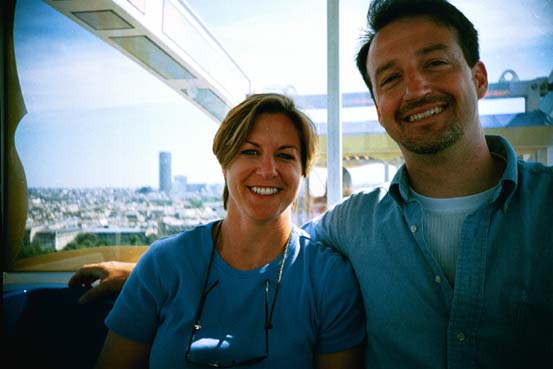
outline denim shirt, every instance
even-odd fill
[[[517,160],[515,152],[505,138],[486,136],[491,151],[505,159],[507,166],[494,194],[489,202],[467,217],[462,227],[459,243],[454,289],[450,284],[428,247],[422,232],[423,208],[410,194],[406,169],[401,167],[388,188],[380,188],[354,194],[319,218],[304,226],[313,237],[335,247],[349,259],[359,280],[365,305],[368,339],[367,368],[520,368],[553,367],[553,167]]]

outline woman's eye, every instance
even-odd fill
[[[279,154],[279,157],[286,160],[294,160],[295,158],[295,156],[291,154],[284,153],[280,153],[282,154]]]
[[[241,153],[242,155],[251,156],[257,155],[257,151],[253,149],[249,149],[241,151]]]

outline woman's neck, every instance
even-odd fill
[[[221,258],[227,263],[233,267],[240,270],[249,270],[257,268],[270,262],[278,257],[284,248],[289,238],[292,228],[292,224],[290,219],[280,219],[264,224],[257,224],[249,222],[243,222],[237,221],[228,215],[218,226],[220,227],[219,235],[215,246]]]

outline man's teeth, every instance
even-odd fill
[[[278,189],[276,188],[265,188],[255,187],[251,187],[251,190],[256,193],[262,195],[270,195],[274,194],[278,192]]]
[[[409,122],[412,122],[420,120],[436,114],[440,113],[444,110],[443,107],[436,107],[431,109],[424,112],[412,115],[408,117]]]

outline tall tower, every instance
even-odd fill
[[[171,152],[159,152],[159,189],[161,192],[170,193],[172,185],[171,160]]]

